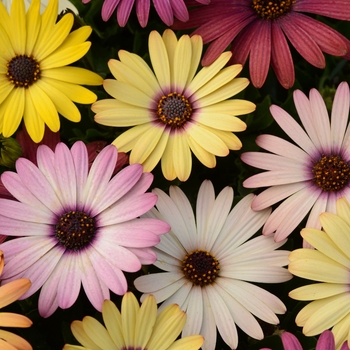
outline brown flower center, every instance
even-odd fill
[[[252,0],[252,7],[255,11],[261,18],[268,19],[275,19],[281,16],[290,11],[292,6],[296,1],[297,0]]]
[[[214,282],[218,275],[220,270],[220,266],[218,260],[212,255],[209,252],[201,250],[196,250],[186,255],[184,259],[182,264],[182,268],[186,278],[196,285],[203,286],[211,284]]]
[[[77,211],[70,211],[70,212],[63,214],[56,225],[55,230],[55,236],[61,244],[67,248],[68,250],[72,250],[76,251],[82,249],[90,243],[96,232],[95,227],[95,219],[83,212]]]
[[[23,87],[27,88],[40,78],[40,66],[38,62],[34,57],[27,55],[17,55],[11,59],[7,64],[7,71],[6,75],[10,82],[14,84],[16,88],[17,87]]]
[[[313,182],[324,191],[330,192],[334,192],[338,191],[342,189],[349,183],[350,175],[350,168],[349,164],[344,161],[340,156],[333,156],[335,155],[327,156],[323,155],[314,165],[312,171],[314,175]]]
[[[173,92],[161,98],[158,104],[156,113],[160,121],[169,126],[175,128],[183,126],[186,122],[191,116],[192,112],[192,108],[190,102],[182,95],[178,93]]]

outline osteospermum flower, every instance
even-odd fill
[[[70,0],[58,0],[58,14],[67,9],[68,9],[75,13],[76,14],[78,14],[78,10],[76,8],[72,3]],[[40,0],[41,6],[40,5],[41,12],[43,12],[47,6],[50,0]],[[12,0],[0,0],[4,3],[9,13],[11,8]],[[32,1],[33,0],[24,0],[26,10],[27,9],[28,9]]]
[[[146,171],[151,171],[161,159],[162,172],[169,181],[177,177],[182,181],[188,180],[192,166],[191,151],[206,166],[211,168],[216,165],[216,156],[226,156],[230,150],[240,149],[242,145],[239,139],[232,132],[242,131],[246,129],[246,124],[235,116],[252,112],[256,108],[253,103],[243,100],[224,100],[243,90],[249,83],[246,78],[235,78],[242,69],[241,65],[235,65],[222,69],[232,55],[228,52],[224,53],[209,67],[205,67],[196,74],[202,50],[202,41],[200,36],[182,36],[178,41],[173,31],[168,29],[160,36],[158,32],[152,31],[149,37],[149,52],[155,75],[143,60],[137,55],[121,50],[119,54],[119,60],[109,60],[109,67],[116,80],[108,79],[104,81],[104,88],[114,98],[98,101],[92,105],[92,110],[96,113],[95,121],[104,125],[120,127],[135,126],[122,134],[113,142],[121,152],[127,152],[131,150],[130,163],[142,163]]]
[[[250,152],[242,153],[242,160],[248,164],[268,171],[253,176],[244,181],[243,185],[248,188],[265,187],[271,186],[256,197],[252,204],[253,210],[261,210],[280,201],[284,200],[273,212],[267,221],[263,229],[263,234],[268,235],[274,233],[277,241],[283,240],[291,233],[310,211],[306,227],[320,228],[319,214],[325,211],[335,212],[335,206],[337,198],[344,197],[350,199],[350,154],[348,150],[350,133],[348,121],[350,93],[348,84],[344,82],[338,86],[334,99],[330,122],[325,104],[319,92],[314,89],[310,90],[309,99],[299,90],[294,91],[293,97],[296,108],[305,131],[292,116],[276,105],[270,107],[271,115],[288,136],[294,141],[296,145],[281,138],[270,135],[260,135],[256,140],[257,145],[272,153]]]
[[[169,26],[172,25],[175,17],[182,21],[187,21],[189,18],[188,10],[183,0],[173,0],[169,1],[159,0],[152,0],[153,4],[159,16],[164,23]],[[135,0],[104,0],[101,13],[103,21],[108,21],[117,7],[117,11],[116,15],[118,23],[121,27],[125,26],[128,20],[135,1]],[[149,16],[150,6],[150,0],[136,0],[136,15],[140,24],[143,29],[147,25]],[[211,0],[195,0],[199,3],[204,4],[208,4]],[[82,0],[83,3],[88,3],[92,0]]]
[[[0,309],[12,303],[22,296],[31,286],[31,282],[26,278],[20,278],[0,287]],[[16,349],[21,350],[32,350],[32,346],[23,338],[6,330],[0,329],[0,348],[12,350]],[[32,321],[28,318],[22,315],[6,312],[0,312],[0,327],[15,327],[26,328],[32,326]],[[2,251],[0,249],[0,274],[1,276],[4,266],[4,256]]]
[[[306,228],[301,231],[303,238],[310,244],[315,247],[315,250],[304,248],[293,251],[289,257],[290,263],[288,269],[292,274],[310,280],[319,282],[297,288],[289,293],[290,297],[297,300],[308,301],[313,300],[300,311],[296,317],[296,325],[303,327],[303,333],[308,336],[314,336],[331,327],[335,337],[336,349],[340,349],[343,343],[350,340],[350,311],[349,298],[350,234],[350,205],[345,198],[339,198],[336,204],[336,214],[325,212],[320,215],[320,219],[324,231],[313,228]]]
[[[318,338],[315,350],[335,350],[335,342],[333,333],[329,330],[325,330]],[[284,350],[303,350],[302,346],[296,336],[289,332],[283,331],[281,334],[281,338],[283,345]],[[349,350],[347,343],[346,341],[342,346],[340,350]],[[262,348],[259,350],[274,350],[269,348]]]
[[[169,225],[159,220],[137,218],[149,210],[158,201],[155,194],[145,192],[151,184],[153,177],[151,173],[143,173],[142,165],[136,164],[125,168],[111,178],[117,160],[118,150],[112,145],[106,146],[97,156],[89,171],[89,160],[86,146],[81,142],[76,142],[70,150],[65,144],[59,142],[54,152],[45,145],[39,146],[37,153],[37,167],[27,159],[21,158],[16,162],[16,172],[5,172],[1,177],[3,184],[17,200],[0,199],[0,234],[18,237],[0,245],[6,257],[6,261],[3,276],[3,283],[7,283],[19,277],[25,277],[31,280],[32,286],[21,298],[28,298],[42,286],[39,297],[39,312],[44,318],[50,315],[58,308],[69,308],[77,298],[82,284],[88,298],[97,310],[101,310],[103,301],[109,298],[109,290],[121,295],[127,291],[127,281],[122,271],[133,272],[140,270],[142,264],[150,264],[156,260],[155,252],[150,248],[159,242],[158,235],[169,231]]]
[[[190,10],[190,19],[187,23],[176,22],[173,28],[184,29],[198,27],[193,34],[202,35],[204,43],[211,42],[202,61],[204,66],[210,64],[230,45],[233,53],[231,62],[244,64],[249,56],[249,66],[251,81],[255,87],[260,87],[264,84],[270,65],[273,69],[281,85],[286,88],[292,87],[294,83],[294,65],[288,41],[304,59],[314,66],[321,68],[325,68],[325,60],[323,52],[336,56],[344,56],[350,60],[350,41],[330,27],[304,13],[324,16],[341,20],[350,20],[350,7],[348,1],[340,0],[244,0],[211,0],[210,6]]]
[[[174,304],[170,305],[157,314],[157,306],[155,298],[150,295],[145,299],[140,307],[136,298],[130,291],[123,296],[121,308],[121,313],[117,308],[114,303],[108,300],[104,301],[102,309],[102,315],[105,327],[94,318],[87,316],[81,321],[74,321],[71,326],[74,337],[84,346],[65,345],[63,350],[86,349],[126,349],[149,350],[198,350],[203,343],[203,337],[198,335],[189,336],[176,341],[176,339],[184,327],[186,320],[186,314],[180,310],[179,306]]]
[[[272,294],[249,282],[278,283],[289,280],[292,276],[282,266],[287,264],[288,251],[276,250],[285,242],[275,243],[271,237],[259,236],[248,241],[264,223],[270,213],[270,209],[255,212],[251,210],[252,193],[245,197],[230,211],[233,199],[233,191],[231,187],[224,188],[216,199],[212,183],[206,179],[201,186],[198,194],[195,217],[189,201],[178,187],[170,186],[170,197],[158,189],[153,190],[158,196],[157,208],[146,214],[147,217],[162,218],[171,225],[172,230],[161,238],[161,242],[156,246],[157,260],[154,265],[167,272],[150,274],[137,278],[134,283],[137,289],[144,293],[149,293],[155,296],[158,303],[164,301],[161,308],[173,303],[178,304],[187,314],[187,322],[182,335],[199,334],[204,336],[203,350],[215,350],[216,340],[216,326],[224,341],[235,350],[238,344],[237,326],[254,339],[263,339],[262,329],[253,315],[268,323],[279,324],[276,314],[283,314],[286,310],[284,304]]]
[[[74,19],[73,13],[66,13],[57,23],[58,0],[51,0],[41,16],[40,11],[40,0],[33,0],[27,12],[25,12],[24,0],[13,0],[10,15],[0,1],[0,44],[1,48],[0,61],[0,131],[5,137],[9,137],[17,130],[22,118],[30,136],[35,142],[40,142],[43,137],[45,124],[55,133],[61,128],[58,113],[71,121],[76,122],[80,121],[81,115],[74,102],[89,104],[95,101],[97,97],[93,92],[77,84],[98,85],[102,84],[102,78],[95,73],[79,67],[67,66],[81,58],[89,50],[91,43],[85,41],[92,31],[91,27],[85,26],[71,32]]]

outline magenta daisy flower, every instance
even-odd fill
[[[294,83],[294,64],[288,42],[293,46],[306,61],[319,68],[325,68],[325,59],[322,52],[336,56],[344,56],[350,60],[350,41],[333,29],[317,20],[303,13],[325,16],[341,20],[350,20],[350,5],[348,0],[268,0],[211,0],[210,6],[190,10],[190,19],[187,23],[175,22],[175,29],[185,29],[198,27],[193,34],[201,35],[204,43],[211,43],[202,61],[202,65],[209,65],[231,44],[232,57],[230,63],[237,63],[244,64],[249,56],[249,65],[251,80],[254,86],[259,88],[264,84],[270,65],[273,69],[281,85],[286,88],[292,87]]]
[[[319,216],[324,211],[335,213],[336,202],[338,198],[345,197],[350,201],[350,154],[349,150],[350,130],[348,122],[350,93],[348,84],[344,81],[338,87],[335,95],[330,120],[325,104],[319,92],[315,88],[310,91],[309,98],[299,90],[293,91],[294,103],[305,131],[292,116],[276,105],[271,105],[270,110],[274,119],[295,144],[273,135],[260,135],[256,140],[257,145],[272,153],[250,152],[243,153],[241,157],[244,162],[250,165],[268,171],[254,175],[243,182],[243,186],[248,188],[269,187],[255,198],[252,204],[252,210],[262,210],[280,201],[284,200],[272,213],[265,224],[263,230],[264,235],[275,234],[275,240],[279,241],[285,239],[309,213],[306,227],[321,228]]]
[[[159,242],[159,235],[169,231],[169,225],[159,220],[138,217],[153,207],[157,200],[157,195],[145,192],[153,181],[152,173],[143,173],[142,165],[136,164],[128,166],[111,178],[118,156],[117,148],[110,144],[100,152],[89,170],[88,154],[86,146],[81,142],[76,142],[70,150],[63,142],[58,144],[54,152],[45,145],[39,147],[37,153],[37,167],[27,159],[19,158],[16,163],[17,172],[6,172],[0,177],[7,190],[18,200],[0,199],[0,234],[18,237],[0,245],[6,257],[2,280],[4,284],[19,278],[29,278],[33,285],[21,298],[25,299],[42,287],[39,297],[39,312],[44,317],[48,317],[58,308],[68,308],[76,301],[82,284],[88,298],[96,309],[101,311],[103,301],[110,298],[109,290],[122,296],[127,290],[127,283],[123,271],[130,272],[138,271],[142,264],[151,264],[157,259],[152,247]]]
[[[175,17],[181,21],[188,21],[189,17],[187,8],[183,0],[153,0],[153,4],[159,16],[164,23],[169,26],[172,25]],[[118,23],[121,27],[125,26],[128,20],[135,1],[135,0],[104,0],[101,13],[103,21],[108,21],[117,8],[117,12],[116,14]],[[150,8],[150,0],[136,0],[136,13],[139,22],[142,28],[147,26]],[[196,2],[203,4],[209,4],[210,0],[196,0]],[[89,2],[92,0],[82,0],[84,4]]]

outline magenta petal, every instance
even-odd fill
[[[350,8],[348,0],[333,0],[331,4],[330,4],[329,0],[304,0],[302,1],[297,1],[293,6],[293,11],[308,12],[313,14],[317,14],[332,18],[343,20],[350,20]]]
[[[124,27],[126,24],[129,18],[135,0],[122,0],[117,10],[117,18],[118,24],[122,27]]]
[[[136,11],[137,17],[142,28],[145,28],[148,22],[150,7],[150,0],[136,0]]]
[[[103,2],[102,10],[101,12],[102,18],[104,21],[108,21],[111,16],[116,8],[120,0],[107,0]]]
[[[285,350],[303,350],[301,345],[298,339],[292,334],[288,332],[283,332],[281,335],[282,342]]]
[[[166,25],[171,26],[173,23],[173,12],[171,7],[170,0],[153,0],[154,6],[158,14],[161,19]]]
[[[260,35],[256,35],[252,42],[249,63],[250,74],[252,82],[255,87],[260,88],[264,83],[266,79],[270,64],[271,54],[271,21],[256,21],[251,29],[252,30]]]
[[[181,21],[185,22],[189,20],[189,16],[187,8],[183,0],[170,0],[170,1],[174,15],[177,18]]]
[[[298,26],[294,24],[294,17],[295,13],[290,13],[279,20],[280,26],[284,32],[291,43],[300,54],[303,58],[311,64],[318,68],[325,68],[325,59],[323,54],[321,50],[315,41],[305,30]]]
[[[272,25],[271,32],[271,38],[272,42],[271,53],[272,67],[275,73],[278,80],[283,87],[287,89],[291,88],[294,84],[295,79],[294,66],[293,60],[291,54],[287,41],[277,21]]]
[[[323,331],[318,340],[315,350],[334,350],[335,348],[335,343],[334,336],[332,332],[328,330],[324,330],[326,331]]]

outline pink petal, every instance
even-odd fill
[[[122,27],[124,27],[126,24],[129,18],[132,8],[134,4],[134,0],[122,0],[117,10],[117,18],[118,24]]]
[[[147,24],[149,16],[150,4],[150,0],[136,0],[136,12],[138,20],[142,28],[145,28]]]

